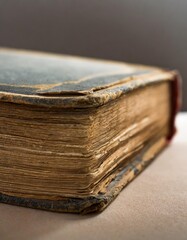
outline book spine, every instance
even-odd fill
[[[170,132],[167,137],[168,144],[170,142],[177,131],[175,124],[176,116],[181,107],[181,86],[182,80],[180,74],[176,71],[175,70],[174,77],[174,78],[172,82],[171,83],[171,115],[170,128]]]

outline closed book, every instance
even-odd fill
[[[180,105],[179,90],[180,77],[177,71],[147,66],[63,55],[10,49],[0,49],[0,202],[34,208],[60,212],[88,213],[101,211],[109,205],[126,185],[134,179],[169,143],[175,132],[175,117]]]

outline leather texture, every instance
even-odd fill
[[[153,67],[116,62],[92,59],[62,55],[32,52],[33,51],[28,51],[5,49],[0,49],[0,99],[1,101],[44,106],[51,107],[89,107],[102,105],[134,89],[147,85],[153,84],[161,81],[172,80],[175,76],[177,72],[160,69]]]

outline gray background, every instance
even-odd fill
[[[184,94],[187,89],[187,69],[186,65],[187,53],[186,47],[187,43],[187,0],[82,0],[9,0],[0,0],[0,45],[10,47],[30,49],[94,57],[118,60],[159,66],[169,68],[176,68],[181,72],[183,79],[183,110],[187,110],[187,95]]]

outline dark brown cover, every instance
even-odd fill
[[[133,90],[164,81],[171,81],[171,88],[172,98],[171,96],[172,111],[170,133],[166,142],[160,150],[171,140],[175,131],[174,120],[180,104],[179,92],[178,90],[180,75],[175,71],[171,71],[158,68],[124,63],[90,59],[84,58],[33,52],[4,49],[0,49],[0,101],[9,102],[20,104],[26,104],[47,107],[70,108],[84,108],[97,107],[105,104]],[[150,143],[124,168],[108,186],[106,194],[99,194],[98,196],[81,198],[65,198],[55,201],[50,200],[28,199],[0,194],[0,201],[6,203],[60,212],[69,212],[86,213],[90,212],[101,211],[118,195],[122,188],[147,166],[155,156],[153,156],[145,161],[143,156],[157,139]]]

